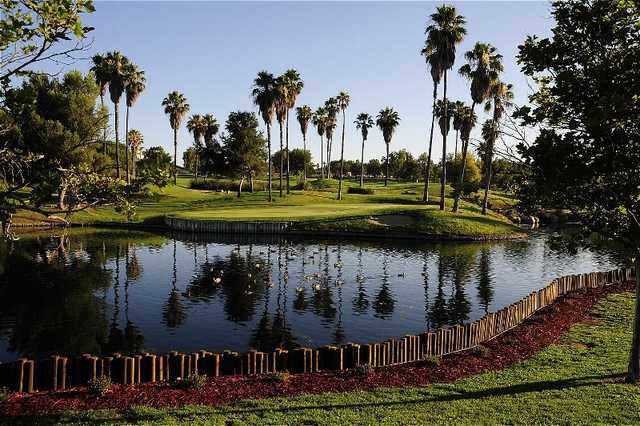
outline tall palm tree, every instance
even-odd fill
[[[202,146],[202,140],[207,130],[207,124],[203,116],[199,114],[193,114],[189,119],[186,124],[187,130],[193,135],[194,141],[194,148],[196,155],[194,169],[195,180],[199,179],[198,178],[199,162],[199,158]]]
[[[442,135],[447,134],[451,126],[452,115],[446,112],[452,110],[452,102],[443,100],[438,100],[436,104],[435,114],[438,119],[438,124]]]
[[[145,72],[139,69],[137,65],[129,62],[125,72],[125,89],[126,107],[125,130],[126,134],[125,147],[126,180],[129,184],[129,160],[128,156],[129,148],[129,142],[128,138],[129,132],[129,111],[131,107],[133,107],[139,97],[146,88],[146,83]]]
[[[303,148],[306,156],[307,149],[306,142],[306,137],[308,129],[308,124],[312,119],[314,114],[311,108],[307,105],[305,105],[296,108],[296,113],[297,117],[303,137]],[[303,177],[305,184],[307,181],[307,164],[305,160],[304,165],[303,173]]]
[[[321,179],[324,179],[324,136],[326,128],[327,115],[324,107],[319,107],[316,111],[313,116],[313,123],[316,128],[321,141],[320,152],[320,165]]]
[[[142,145],[144,141],[142,133],[138,130],[134,129],[130,129],[128,133],[127,137],[129,141],[129,148],[131,152],[132,170],[131,169],[132,175],[135,179],[136,173],[136,161]]]
[[[398,113],[393,108],[387,107],[379,111],[376,121],[376,125],[382,130],[384,140],[386,145],[386,156],[385,160],[386,166],[385,181],[384,185],[387,186],[389,177],[389,146],[396,128],[399,124],[400,120]]]
[[[212,143],[215,136],[219,130],[219,124],[216,118],[211,114],[205,114],[203,117],[203,123],[204,129],[203,136],[205,143]]]
[[[448,70],[452,68],[455,61],[456,45],[461,43],[466,33],[465,25],[466,21],[464,17],[458,14],[454,6],[443,5],[438,7],[436,13],[431,15],[432,22],[427,28],[426,33],[428,34],[427,41],[428,45],[433,46],[437,52],[439,65],[443,72],[443,90],[444,108],[443,115],[444,121],[448,121],[447,116],[449,115],[447,97],[447,78]],[[440,203],[440,210],[445,210],[446,164],[446,156],[448,125],[447,127],[447,133],[443,134],[443,147],[441,180]]]
[[[485,105],[485,111],[491,111],[493,108],[492,127],[491,136],[487,142],[487,155],[485,179],[485,190],[482,210],[482,214],[486,215],[487,211],[488,197],[488,192],[490,187],[492,170],[492,163],[494,152],[495,142],[497,138],[499,130],[500,122],[505,111],[512,108],[514,95],[512,89],[513,85],[502,82],[498,80],[494,80],[491,85],[490,92],[490,96]]]
[[[462,114],[461,116],[462,111],[465,106],[462,101],[456,101],[452,104],[453,122],[453,128],[456,132],[455,137],[456,137],[455,142],[454,155],[454,159],[457,155],[459,132],[461,127],[462,121]]]
[[[464,183],[464,178],[466,166],[467,153],[471,130],[476,126],[477,116],[471,107],[464,105],[458,110],[460,117],[460,135],[462,142],[462,159],[461,170],[459,180],[459,188],[456,192],[454,201],[453,212],[457,212],[459,206],[459,202],[462,192],[461,190]]]
[[[280,187],[278,196],[283,197],[283,175],[285,172],[285,167],[284,160],[286,154],[284,150],[284,135],[283,131],[285,126],[285,122],[287,118],[288,110],[288,88],[284,76],[280,76],[276,79],[275,92],[276,99],[275,102],[275,108],[276,118],[279,124],[280,136],[280,156],[279,179],[279,183]]]
[[[332,145],[333,133],[337,125],[337,116],[338,108],[337,99],[333,97],[327,100],[324,107],[326,114],[325,131],[327,138],[327,178],[330,179],[331,177],[331,161]]]
[[[362,139],[361,160],[360,188],[363,186],[364,166],[364,150],[365,142],[367,139],[369,130],[374,124],[373,118],[369,114],[365,113],[360,113],[354,122],[357,128],[361,130]]]
[[[499,78],[499,74],[503,71],[502,56],[497,53],[497,49],[490,44],[477,42],[472,50],[465,52],[465,60],[468,62],[459,69],[459,74],[471,81],[470,92],[472,100],[471,112],[475,115],[475,106],[484,102],[489,98],[492,82]],[[453,212],[457,212],[461,195],[458,191],[455,196]],[[462,164],[466,165],[466,154],[468,150],[463,141],[463,153]],[[465,172],[465,167],[461,167],[461,174]],[[460,178],[460,182],[464,182],[464,174]]]
[[[119,138],[119,103],[126,86],[126,72],[129,65],[128,59],[118,51],[114,51],[106,54],[105,59],[108,68],[109,78],[109,82],[108,87],[111,100],[114,105],[114,119],[116,150],[116,177],[120,178]]]
[[[271,125],[275,113],[276,101],[276,80],[272,74],[266,71],[261,71],[254,80],[253,84],[252,95],[254,103],[259,109],[261,117],[262,117],[267,129],[268,155],[268,196],[269,202],[273,202],[272,195],[272,173],[271,140]]]
[[[170,125],[173,130],[174,136],[174,165],[173,169],[174,185],[177,185],[177,133],[184,117],[190,109],[190,107],[185,96],[177,91],[174,91],[170,93],[163,99],[162,104],[164,111],[169,117]]]
[[[340,173],[339,179],[338,192],[337,200],[342,200],[342,185],[343,177],[344,155],[345,131],[345,127],[346,117],[345,113],[346,109],[349,105],[350,101],[350,97],[347,92],[341,91],[336,99],[339,110],[342,112],[342,125],[341,148]]]
[[[92,57],[92,64],[91,70],[94,74],[100,93],[101,107],[105,108],[104,99],[110,79],[108,63],[106,60],[104,55],[97,54]],[[104,154],[107,154],[107,130],[106,126],[103,130],[103,146]]]
[[[437,98],[437,89],[443,75],[443,71],[440,62],[439,53],[436,48],[429,39],[425,42],[425,46],[420,53],[425,56],[426,61],[430,68],[430,73],[433,83],[432,121],[431,121],[427,161],[425,173],[425,188],[423,194],[423,202],[427,203],[429,196],[429,186],[432,161],[432,152],[433,138],[435,119],[435,110]]]
[[[282,75],[283,81],[287,88],[286,95],[287,99],[286,126],[286,182],[287,194],[290,194],[290,177],[289,179],[290,171],[289,148],[289,112],[295,105],[297,98],[300,94],[304,86],[304,83],[298,71],[294,69],[289,69]]]

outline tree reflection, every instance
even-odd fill
[[[370,303],[368,297],[365,286],[366,279],[364,274],[363,259],[363,249],[360,247],[358,254],[358,264],[357,273],[355,279],[357,286],[356,292],[353,299],[352,303],[354,312],[358,315],[363,315],[368,312]]]
[[[492,302],[494,293],[490,270],[490,254],[489,249],[486,247],[481,250],[480,254],[478,272],[478,297],[485,313],[488,313],[490,303]]]
[[[373,309],[375,313],[374,316],[383,319],[388,319],[393,313],[395,305],[395,300],[389,286],[388,256],[384,256],[382,264],[383,270],[381,286],[373,301]]]
[[[173,238],[172,273],[171,283],[172,287],[170,291],[169,296],[163,308],[163,316],[166,326],[171,329],[177,328],[184,324],[186,317],[186,311],[183,305],[180,294],[177,288],[177,242]]]

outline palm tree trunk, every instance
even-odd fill
[[[429,185],[431,168],[432,148],[434,128],[435,118],[435,111],[437,96],[437,83],[434,83],[433,97],[432,116],[429,141],[427,163],[426,167],[425,180],[425,187],[423,195],[423,202],[426,203],[428,202],[429,194]]]
[[[254,176],[252,172],[249,176],[250,182],[250,192],[253,193],[254,191]]]
[[[320,165],[321,175],[321,179],[325,180],[324,179],[324,139],[322,134],[321,137],[321,161]]]
[[[271,139],[271,128],[270,123],[267,123],[268,149],[268,198],[269,202],[272,202],[272,172]]]
[[[461,195],[462,187],[464,183],[464,176],[466,169],[466,162],[468,150],[468,145],[469,141],[462,140],[462,158],[461,171],[459,181],[459,186],[458,190],[455,195],[453,208],[452,211],[457,213],[459,206]],[[476,103],[472,102],[471,112],[471,116],[473,117]]]
[[[389,174],[389,143],[386,143],[386,155],[385,160],[386,166],[385,179],[384,184],[385,188],[388,184]]]
[[[130,171],[129,166],[129,143],[128,139],[129,123],[129,111],[130,109],[128,104],[126,108],[125,127],[125,162],[126,166],[125,171],[126,181],[128,185],[129,183],[129,175]]]
[[[459,134],[459,130],[456,130],[455,146],[454,151],[454,160],[457,155],[458,142]]]
[[[242,187],[245,178],[243,175],[240,180],[238,188],[237,197],[239,198],[241,197]]]
[[[177,128],[174,128],[174,165],[173,169],[174,181],[174,185],[177,185]]]
[[[306,133],[303,133],[303,146],[305,157],[304,165],[304,169],[303,174],[304,172],[303,180],[305,184],[307,181],[307,172],[306,153]]]
[[[289,110],[287,110],[286,119],[286,174],[286,182],[287,194],[290,194],[290,178],[289,180],[290,172],[289,149]]]
[[[103,145],[104,155],[107,155],[107,129],[106,124],[105,127],[103,129]],[[105,108],[104,107],[104,96],[101,92],[100,96],[101,102],[101,107]]]
[[[132,165],[131,163],[132,169],[132,177],[135,178],[136,176],[136,156],[135,151],[132,151],[131,156],[132,154]]]
[[[342,128],[341,147],[340,173],[339,179],[338,196],[338,200],[342,200],[342,190],[343,176],[344,154],[344,148],[345,126],[345,112],[343,109],[343,124]]]
[[[327,178],[331,180],[331,156],[332,140],[332,136],[328,138],[327,143]]]
[[[119,111],[118,104],[114,102],[114,107],[115,129],[115,145],[116,151],[115,149],[116,161],[116,178],[120,179],[120,172],[119,149]]]
[[[364,136],[362,141],[361,158],[361,166],[360,183],[360,187],[363,187],[364,166],[364,150],[365,140]]]
[[[632,383],[637,383],[640,379],[640,287],[638,277],[638,273],[640,270],[640,250],[636,248],[635,273],[636,284],[635,297],[635,313],[634,317],[632,343],[629,360],[627,376],[626,381]]]
[[[488,157],[487,161],[485,181],[485,188],[482,209],[482,214],[485,215],[487,214],[488,198],[488,193],[491,181],[492,168],[493,150],[493,140],[489,147]]]
[[[283,134],[283,123],[281,122],[279,123],[280,137],[280,164],[279,181],[280,185],[279,194],[281,198],[283,195],[283,177],[284,167]]]
[[[444,72],[444,92],[443,96],[444,100],[444,111],[443,115],[445,124],[445,130],[443,133],[443,144],[442,167],[441,181],[440,200],[440,210],[445,211],[445,197],[446,175],[446,142],[448,131],[448,116],[447,93],[447,69]]]

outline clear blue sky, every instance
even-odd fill
[[[315,108],[342,90],[348,91],[352,99],[347,115],[346,158],[359,158],[360,134],[352,123],[357,113],[368,112],[373,115],[383,107],[390,106],[399,111],[402,121],[392,142],[392,150],[405,148],[417,155],[426,149],[431,110],[432,85],[424,59],[419,53],[424,41],[424,31],[429,16],[441,2],[295,2],[126,2],[96,1],[96,13],[87,18],[86,23],[95,27],[92,53],[119,50],[147,72],[147,89],[131,112],[131,128],[140,129],[144,135],[146,147],[160,145],[172,153],[172,132],[160,104],[167,93],[175,89],[185,94],[191,106],[191,113],[213,113],[222,124],[231,110],[255,110],[250,97],[251,84],[258,71],[265,69],[277,75],[289,68],[296,68],[304,79],[305,87],[297,102]],[[453,3],[467,19],[467,36],[459,48],[455,71],[463,64],[463,53],[477,41],[490,42],[505,56],[504,80],[514,83],[517,103],[524,103],[529,90],[516,62],[517,45],[529,34],[547,35],[553,23],[548,2],[492,2],[469,1]],[[449,99],[469,101],[468,83],[453,72],[449,85]],[[384,153],[384,143],[378,129],[371,130],[364,158],[380,158]],[[290,131],[290,144],[293,148],[303,145],[298,124],[292,120]],[[192,139],[183,126],[179,134],[179,161]],[[319,159],[319,140],[315,131],[310,129],[309,144],[315,161]],[[74,66],[86,72],[90,63],[82,61]],[[441,153],[441,140],[437,137],[433,153]],[[450,146],[452,151],[454,136],[450,135]]]

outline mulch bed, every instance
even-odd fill
[[[569,296],[540,311],[519,326],[484,344],[490,352],[484,356],[478,351],[471,350],[443,357],[441,364],[436,366],[427,362],[419,362],[375,369],[368,374],[358,374],[352,371],[291,375],[286,381],[276,382],[265,376],[220,377],[210,379],[202,389],[196,390],[179,389],[166,384],[144,384],[133,386],[114,385],[113,390],[103,397],[95,397],[88,394],[83,387],[59,392],[39,392],[31,394],[16,394],[0,404],[0,416],[53,414],[65,411],[109,408],[122,410],[141,405],[153,407],[177,407],[196,404],[205,405],[221,405],[244,399],[254,399],[326,392],[344,392],[358,390],[367,390],[384,387],[421,386],[433,383],[450,382],[479,373],[503,369],[527,358],[556,342],[572,325],[589,320],[589,311],[598,299],[608,294],[633,290],[635,282],[628,282]]]

